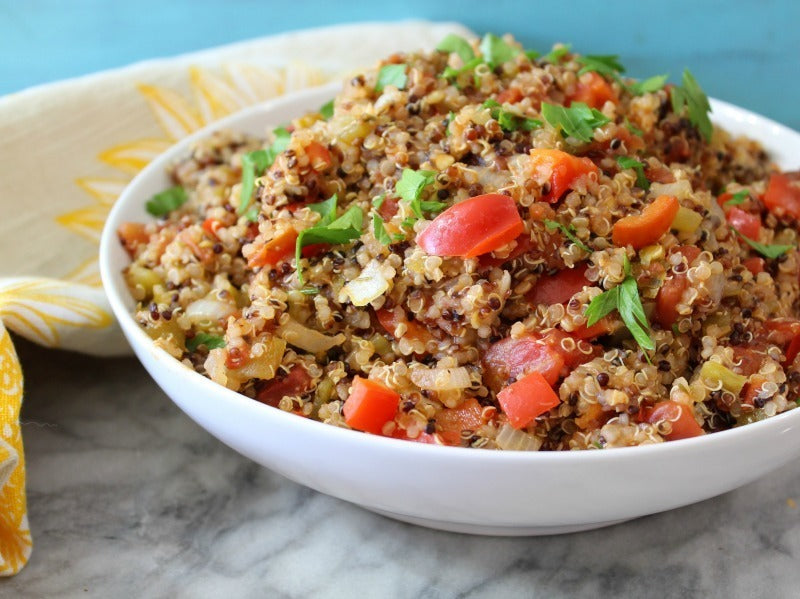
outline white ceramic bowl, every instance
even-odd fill
[[[142,171],[127,188],[111,211],[102,236],[100,255],[101,277],[116,317],[140,361],[166,394],[197,423],[241,454],[297,482],[388,516],[430,527],[462,532],[507,535],[553,534],[593,528],[693,503],[738,488],[800,455],[800,409],[734,430],[658,445],[612,450],[552,453],[504,452],[426,445],[345,430],[280,411],[223,388],[187,368],[155,346],[132,318],[134,305],[120,272],[129,261],[114,233],[122,222],[150,220],[144,208],[146,199],[170,185],[165,170],[169,163],[186,154],[191,143],[218,128],[232,128],[259,135],[267,129],[326,102],[338,89],[330,86],[292,95],[233,115],[180,142]],[[746,134],[760,140],[783,168],[797,168],[800,155],[800,134],[757,115],[719,101],[713,101],[714,120],[734,134]]]

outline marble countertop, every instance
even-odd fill
[[[29,513],[35,545],[31,562],[17,577],[0,582],[0,596],[27,598],[54,597],[408,597],[423,598],[524,596],[529,597],[797,597],[800,592],[800,507],[800,460],[744,488],[698,504],[600,530],[561,536],[530,538],[477,537],[434,531],[396,522],[302,487],[247,460],[221,444],[183,415],[149,378],[134,359],[103,360],[41,349],[17,339],[16,344],[26,371],[26,396],[22,415],[29,476]]]

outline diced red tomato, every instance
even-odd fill
[[[526,335],[517,339],[510,337],[497,341],[488,348],[483,357],[484,377],[490,387],[496,391],[502,388],[511,377],[518,378],[523,375],[533,371],[539,372],[551,386],[557,381],[565,364],[565,360],[561,353],[551,345],[535,335]]]
[[[453,205],[437,216],[417,238],[418,245],[429,255],[459,257],[475,257],[498,249],[518,237],[524,231],[524,224],[518,213],[516,204],[512,198],[501,194],[486,194],[471,198]]]
[[[558,202],[564,193],[573,188],[581,177],[599,173],[599,169],[590,159],[577,157],[560,150],[540,148],[535,148],[530,151],[532,175],[536,180],[549,180],[550,188],[548,192],[542,195],[541,200],[550,203]]]
[[[677,306],[685,290],[689,284],[688,279],[685,273],[673,274],[671,278],[666,279],[659,290],[656,299],[656,310],[655,315],[656,319],[664,328],[668,328],[679,319],[680,315],[677,311]],[[700,249],[694,246],[682,246],[677,250],[687,259],[687,264],[691,264],[697,257],[701,253]]]
[[[316,171],[320,172],[329,169],[333,162],[332,157],[329,150],[322,144],[316,141],[312,141],[309,145],[305,147],[305,151],[310,161],[312,168]]]
[[[378,211],[379,215],[386,221],[390,220],[397,212],[399,207],[398,202],[394,199],[390,197],[385,197]]]
[[[146,231],[144,224],[127,222],[120,225],[117,232],[120,240],[124,248],[131,258],[135,257],[136,252],[140,246],[144,246],[149,242],[150,236]]]
[[[611,318],[606,317],[589,326],[583,325],[571,332],[572,337],[579,340],[591,340],[609,333],[613,332],[614,329]]]
[[[400,395],[396,392],[376,382],[356,376],[351,386],[350,393],[342,408],[346,423],[352,428],[375,434],[381,434],[383,428],[386,423],[393,419],[397,412]]]
[[[483,409],[476,399],[469,398],[456,408],[449,408],[441,410],[436,417],[437,430],[441,439],[448,445],[459,445],[462,431],[469,430],[474,431],[484,424],[482,416]]]
[[[778,216],[786,215],[798,219],[800,218],[800,172],[788,172],[784,173],[776,173],[771,176],[768,182],[767,188],[763,196],[763,201],[765,205],[770,211]]]
[[[509,103],[510,104],[514,104],[522,100],[524,96],[522,92],[519,88],[513,87],[509,87],[498,94],[497,98],[497,102],[501,104]]]
[[[534,247],[529,233],[523,232],[516,240],[516,245],[506,257],[502,258],[489,254],[484,254],[479,257],[479,268],[482,270],[501,265],[529,252]]]
[[[300,396],[310,390],[312,380],[305,368],[299,365],[294,365],[286,375],[264,382],[257,391],[256,398],[258,401],[274,407],[277,407],[281,399],[288,396]]]
[[[646,421],[652,424],[655,424],[661,421],[670,421],[672,425],[672,432],[664,437],[669,441],[694,437],[705,434],[702,428],[695,419],[691,409],[686,405],[670,400],[667,400],[656,403],[652,408],[645,408],[643,416]]]
[[[749,213],[733,205],[729,210],[726,217],[729,224],[741,234],[750,239],[757,240],[760,232],[761,224],[761,220],[759,216],[754,214]]]
[[[763,384],[769,380],[764,377],[759,375],[755,375],[745,384],[741,391],[740,395],[743,403],[750,405],[754,405],[755,400],[758,396],[762,389]]]
[[[657,241],[662,235],[668,231],[680,207],[678,200],[675,196],[660,195],[652,203],[645,207],[640,215],[632,215],[621,218],[613,225],[612,238],[614,244],[622,247],[630,245],[635,249],[640,249]]]
[[[538,416],[546,412],[560,404],[560,399],[544,376],[539,372],[532,372],[501,390],[497,395],[497,399],[511,426],[517,429],[524,428]]]
[[[296,242],[298,235],[297,231],[292,228],[287,228],[252,254],[248,260],[248,267],[251,268],[261,267],[269,265],[274,266],[290,257],[294,254]]]
[[[748,271],[749,271],[755,276],[764,271],[765,266],[765,262],[763,258],[759,257],[752,257],[744,260],[742,263]]]
[[[800,351],[800,321],[790,318],[778,318],[769,320],[764,323],[764,329],[766,332],[766,340],[779,346],[784,350],[785,356],[784,365],[792,364]]]
[[[584,287],[593,285],[585,276],[587,266],[584,262],[572,268],[568,268],[560,271],[554,275],[546,275],[539,278],[525,297],[533,304],[544,304],[548,305],[565,303],[577,293],[582,291]]]
[[[569,103],[576,102],[582,102],[593,108],[600,109],[608,100],[616,104],[619,100],[611,85],[598,73],[592,71],[582,74],[578,81],[575,92],[567,98]]]
[[[383,308],[375,311],[376,316],[379,322],[389,335],[394,336],[397,326],[401,323],[406,324],[406,332],[403,336],[426,344],[434,338],[427,327],[415,321],[409,321],[403,309],[399,306],[392,309],[387,309]]]

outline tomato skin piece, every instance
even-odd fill
[[[268,266],[275,266],[293,255],[298,234],[292,227],[283,231],[252,254],[248,260],[248,267],[252,268]]]
[[[264,383],[259,389],[256,394],[256,400],[276,408],[282,398],[288,396],[296,396],[301,395],[310,389],[311,383],[311,379],[304,367],[295,364],[283,378],[274,378]]]
[[[508,379],[512,377],[517,377],[532,371],[537,371],[552,385],[556,383],[565,364],[565,360],[562,354],[539,337],[534,335],[526,335],[516,339],[509,337],[500,340],[491,345],[484,354],[483,359],[484,376],[490,388],[497,391],[503,387]]]
[[[640,215],[632,215],[621,218],[613,225],[612,234],[612,240],[615,245],[622,247],[629,245],[638,250],[654,243],[664,234],[668,231],[680,207],[677,197],[666,195],[660,195],[652,203],[645,207]]]
[[[680,300],[684,291],[689,285],[688,279],[685,273],[675,274],[670,278],[665,280],[658,292],[656,299],[656,305],[655,318],[661,325],[665,329],[670,327],[679,319],[680,315],[677,311],[676,307]],[[702,251],[694,246],[680,246],[677,251],[683,255],[689,266],[699,255]]]
[[[796,219],[800,219],[800,172],[787,172],[785,173],[776,173],[771,175],[765,192],[762,199],[768,210],[778,216],[788,215]]]
[[[757,257],[746,258],[742,263],[744,267],[754,276],[755,276],[764,271],[765,267],[765,262],[763,258]]]
[[[343,406],[343,413],[345,417],[345,421],[351,428],[375,434],[381,434],[384,425],[395,417],[397,412],[400,395],[396,392],[376,382],[356,376],[353,380],[349,395]]]
[[[437,216],[417,238],[418,245],[429,255],[470,258],[491,252],[502,247],[518,237],[524,231],[524,224],[518,213],[516,204],[511,197],[500,194],[485,194],[468,199],[451,206]]]
[[[785,354],[784,367],[792,364],[800,351],[800,321],[790,318],[777,318],[768,320],[764,324],[764,330],[767,332],[766,337],[768,341],[782,347]]]
[[[651,424],[655,424],[660,421],[667,420],[671,421],[672,425],[672,432],[664,437],[669,441],[694,437],[704,435],[705,433],[694,417],[691,409],[687,406],[671,400],[667,400],[656,403],[653,407],[644,409],[644,419]]]
[[[522,100],[524,96],[522,92],[519,88],[515,87],[509,87],[498,94],[496,101],[501,104],[509,103],[510,104],[514,104]]]
[[[305,152],[310,162],[313,169],[318,172],[326,170],[332,165],[333,161],[330,151],[322,144],[316,141],[312,141],[309,145],[305,147]]]
[[[586,279],[585,274],[588,267],[586,263],[582,263],[573,268],[568,268],[560,271],[554,275],[546,275],[539,278],[525,297],[533,304],[562,304],[567,302],[577,293],[581,291],[587,286],[592,286],[591,282]]]
[[[590,326],[583,325],[572,331],[571,336],[576,339],[581,340],[591,340],[610,333],[614,330],[611,319],[610,320],[607,316]]]
[[[440,411],[436,417],[436,423],[439,435],[443,442],[448,445],[460,445],[462,431],[467,430],[475,430],[484,424],[482,416],[483,412],[483,408],[475,398],[469,398],[456,408],[447,408]]]
[[[125,222],[120,225],[117,232],[118,236],[124,248],[131,258],[134,258],[139,246],[146,245],[150,241],[150,236],[146,231],[144,224],[138,223]]]
[[[546,194],[542,194],[541,200],[550,203],[558,202],[563,194],[572,188],[580,177],[599,173],[599,169],[590,159],[577,157],[562,151],[554,149],[535,148],[530,151],[533,178],[541,180],[546,178],[550,184],[550,189]]]
[[[747,238],[754,240],[758,240],[761,227],[761,218],[757,215],[751,214],[733,205],[729,210],[726,217],[729,224],[740,233]]]
[[[409,321],[403,309],[398,306],[390,310],[383,308],[376,310],[376,316],[379,322],[389,335],[395,338],[395,331],[398,325],[402,323],[406,324],[407,329],[404,337],[419,341],[425,344],[434,339],[433,336],[425,326],[415,321]]]
[[[497,394],[497,399],[511,426],[517,429],[524,428],[538,416],[559,405],[562,402],[549,383],[540,372],[533,372],[506,387]]]
[[[586,104],[591,108],[600,109],[604,105],[606,101],[610,101],[616,104],[619,102],[618,97],[609,83],[600,75],[593,71],[582,74],[578,80],[575,93],[567,97],[568,103],[577,102],[582,102]]]

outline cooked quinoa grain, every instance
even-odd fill
[[[730,429],[795,408],[800,398],[800,258],[796,249],[800,214],[800,175],[778,172],[758,143],[712,128],[702,107],[705,97],[687,73],[681,86],[643,85],[589,68],[584,57],[568,53],[532,60],[507,36],[492,56],[482,56],[475,42],[472,67],[457,53],[398,54],[346,82],[327,121],[321,114],[304,115],[262,140],[229,131],[212,134],[169,170],[181,200],[167,209],[152,208],[159,220],[120,227],[120,239],[133,260],[125,272],[140,324],[160,348],[217,383],[278,409],[337,426],[421,442],[490,449],[543,450],[593,449],[658,443]]]

